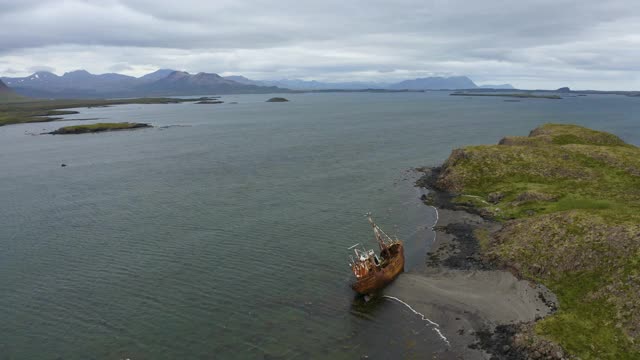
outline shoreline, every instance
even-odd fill
[[[28,123],[40,123],[64,120],[63,116],[78,114],[78,111],[69,109],[104,107],[119,105],[146,104],[169,104],[194,103],[200,101],[215,101],[214,97],[179,98],[155,97],[157,98],[104,99],[84,99],[48,100],[34,99],[30,101],[26,101],[13,103],[0,103],[0,127],[3,126]]]
[[[485,217],[473,208],[452,203],[453,195],[434,188],[434,182],[439,174],[439,168],[423,168],[417,170],[424,174],[416,182],[415,186],[427,189],[429,193],[421,198],[424,204],[435,208],[437,219],[432,228],[435,232],[435,239],[431,249],[427,252],[426,269],[406,272],[385,289],[384,297],[399,300],[413,312],[427,319],[442,338],[446,340],[448,352],[469,359],[526,359],[536,353],[559,355],[551,358],[563,358],[562,350],[547,342],[535,342],[529,345],[532,326],[536,321],[554,313],[557,309],[557,300],[555,295],[543,285],[519,278],[512,270],[502,268],[482,257],[480,253],[480,243],[477,238],[477,230],[495,231],[502,225]]]

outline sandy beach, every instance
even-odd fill
[[[501,354],[487,352],[487,336],[490,340],[498,326],[530,323],[555,311],[557,302],[555,295],[545,287],[516,277],[508,271],[500,270],[485,262],[478,255],[479,246],[472,232],[479,227],[492,228],[500,225],[488,221],[478,215],[449,206],[444,193],[432,192],[430,199],[438,212],[438,221],[434,226],[436,241],[427,256],[427,269],[404,273],[384,290],[384,297],[424,317],[425,325],[433,328],[449,346],[449,351],[442,358],[479,359],[519,359],[521,355],[504,344],[490,344],[489,348],[499,346]]]
[[[505,271],[459,270],[443,270],[438,272],[408,273],[404,274],[385,290],[385,295],[399,299],[437,325],[428,325],[438,329],[450,344],[451,352],[459,355],[466,359],[487,359],[491,357],[479,346],[472,346],[478,342],[477,332],[492,332],[497,325],[512,324],[533,321],[550,313],[552,309],[542,300],[555,301],[553,295],[545,288],[517,278]]]

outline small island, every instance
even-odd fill
[[[547,99],[551,99],[558,100],[563,98],[557,95],[547,95],[528,93],[495,93],[473,92],[455,92],[450,94],[452,96],[470,96],[499,97],[522,98]]]
[[[289,100],[285,98],[281,97],[274,97],[269,99],[265,102],[288,102]]]
[[[220,104],[224,103],[224,101],[216,100],[202,100],[204,101],[199,101],[194,104]]]
[[[51,132],[45,134],[57,135],[80,134],[93,133],[113,131],[128,130],[146,128],[152,127],[151,125],[144,123],[136,123],[123,122],[119,123],[101,123],[82,125],[69,126],[63,127]]]

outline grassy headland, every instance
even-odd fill
[[[561,307],[556,314],[538,322],[535,329],[538,335],[561,344],[568,352],[583,359],[640,359],[640,148],[627,144],[614,135],[577,126],[548,124],[532,131],[528,137],[506,137],[498,145],[474,146],[454,150],[442,168],[434,186],[457,196],[454,201],[502,222],[502,228],[492,233],[477,231],[483,257],[507,268],[525,278],[544,283],[558,295]]]
[[[58,135],[77,134],[93,133],[110,131],[127,130],[152,127],[151,125],[143,123],[134,123],[122,122],[120,123],[100,123],[83,125],[79,125],[62,127],[54,131],[48,134]]]
[[[78,112],[64,109],[131,104],[168,104],[188,102],[205,101],[212,100],[209,98],[191,98],[187,99],[171,98],[149,98],[121,99],[71,100],[37,100],[21,98],[19,102],[15,99],[6,101],[0,101],[0,126],[12,124],[39,122],[46,122],[59,120],[62,115],[76,114]]]

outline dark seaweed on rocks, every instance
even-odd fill
[[[482,349],[492,354],[491,360],[519,360],[542,359],[568,359],[570,358],[561,347],[547,340],[541,339],[534,334],[534,330],[531,324],[524,323],[516,324],[498,325],[494,331],[481,331],[475,332],[478,340],[475,344],[470,345],[470,348]]]
[[[478,241],[475,239],[474,234],[475,226],[464,223],[452,223],[435,230],[441,231],[454,236],[456,240],[455,252],[449,254],[442,260],[441,265],[448,268],[464,270],[489,270],[497,268],[491,263],[483,260],[480,255],[480,249]]]

